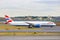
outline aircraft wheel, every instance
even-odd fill
[[[34,25],[29,25],[28,28],[32,28],[33,26]]]

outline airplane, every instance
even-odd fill
[[[28,26],[30,28],[35,27],[39,28],[37,27],[53,27],[57,25],[53,22],[49,21],[14,21],[7,15],[5,15],[6,22],[3,24],[7,24],[15,26]]]

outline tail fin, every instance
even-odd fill
[[[5,15],[5,18],[7,22],[8,23],[14,21],[7,15]]]

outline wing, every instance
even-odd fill
[[[35,25],[33,23],[25,22],[30,25]]]

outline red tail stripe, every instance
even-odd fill
[[[5,15],[6,18],[9,18],[9,16]]]
[[[8,20],[8,22],[12,22],[12,20]]]

